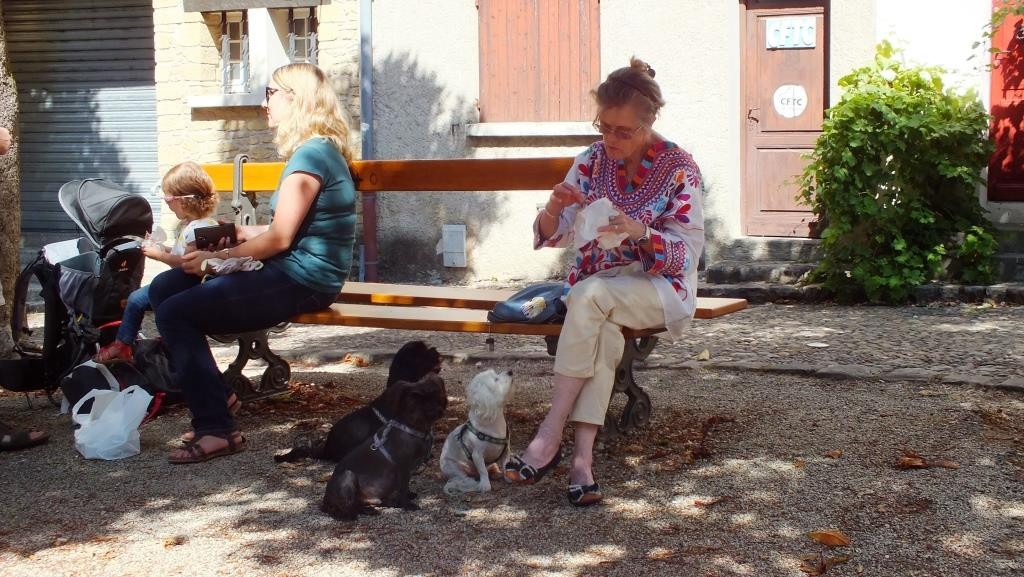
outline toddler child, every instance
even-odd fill
[[[166,263],[173,267],[180,267],[183,255],[195,250],[195,229],[219,224],[211,216],[215,211],[217,200],[212,180],[196,162],[184,162],[171,168],[162,179],[163,200],[179,220],[174,245],[169,249],[159,244],[145,243],[142,250],[146,257]],[[146,310],[150,309],[149,288],[147,284],[132,292],[128,299],[120,326],[115,340],[98,351],[93,360],[98,363],[107,363],[119,361],[131,362],[133,357],[133,348]]]

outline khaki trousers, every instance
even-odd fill
[[[623,353],[625,343],[621,327],[636,329],[660,327],[664,326],[664,311],[657,291],[650,279],[634,274],[624,274],[612,277],[590,277],[574,285],[567,296],[567,314],[559,339],[554,368],[555,372],[565,376],[588,379],[584,384],[569,417],[570,421],[603,425],[613,388],[616,369]]]

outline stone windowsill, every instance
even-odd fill
[[[472,137],[556,137],[599,136],[590,122],[486,122],[468,124],[466,128],[466,135]]]
[[[315,6],[329,4],[331,0],[183,0],[183,12],[208,12],[231,11],[259,8],[291,8]]]
[[[265,94],[260,93],[217,94],[190,96],[188,100],[189,107],[194,109],[201,108],[247,107],[256,107],[261,106]]]

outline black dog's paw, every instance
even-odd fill
[[[403,510],[408,511],[418,511],[422,508],[414,501],[408,501],[402,508]]]

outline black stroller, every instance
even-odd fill
[[[141,196],[103,179],[86,179],[67,182],[59,189],[59,201],[64,211],[86,236],[82,238],[47,244],[17,278],[12,306],[11,327],[19,359],[0,361],[0,386],[11,391],[22,392],[42,390],[52,397],[65,374],[115,338],[128,295],[140,285],[145,261],[140,243],[153,228],[153,216],[149,202]],[[44,304],[44,324],[42,345],[28,343],[27,296],[32,276],[38,279]]]

